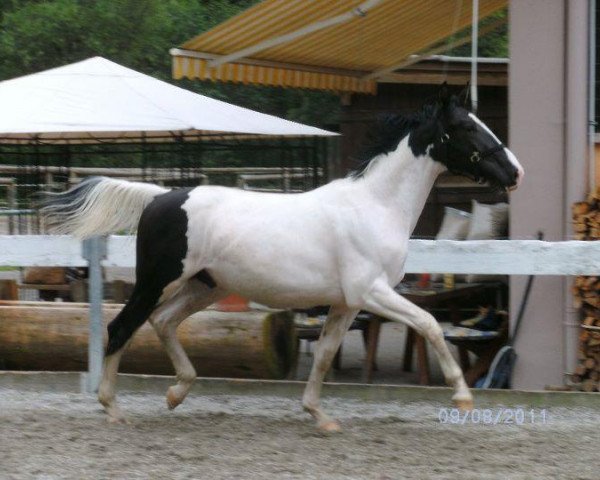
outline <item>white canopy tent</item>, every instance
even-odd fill
[[[241,137],[270,135],[279,136],[328,136],[334,133],[264,114],[191,92],[122,66],[101,57],[94,57],[80,62],[17,78],[0,82],[0,143],[26,143],[36,140],[46,143],[93,143],[103,141],[122,141],[149,140],[166,141],[177,138],[213,134]]]
[[[231,138],[244,138],[268,136],[329,136],[333,133],[236,106],[188,91],[119,65],[100,57],[95,57],[77,63],[18,78],[0,82],[0,143],[10,150],[12,144],[35,144],[35,150],[39,145],[72,144],[157,141],[161,142],[183,138],[193,140],[209,135]],[[101,266],[102,250],[100,238],[96,237],[84,245],[83,254],[89,263],[90,331],[89,346],[89,374],[86,383],[88,391],[95,391],[99,383],[102,355],[102,273]]]

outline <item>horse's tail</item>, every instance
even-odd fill
[[[92,177],[86,179],[72,189],[62,193],[47,193],[42,203],[41,212],[46,221],[46,225],[55,233],[64,234],[71,234],[81,238],[85,238],[96,235],[105,235],[122,231],[130,233],[135,231],[144,208],[158,195],[168,192],[169,190],[156,185],[101,177]]]

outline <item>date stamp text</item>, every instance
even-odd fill
[[[438,415],[439,423],[443,424],[464,425],[469,424],[494,425],[514,425],[537,424],[547,424],[550,418],[547,409],[506,408],[484,409],[475,409],[468,411],[462,411],[456,408],[440,408]]]

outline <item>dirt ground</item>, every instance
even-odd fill
[[[471,419],[464,424],[440,423],[440,409],[448,405],[428,403],[402,405],[398,403],[368,403],[331,398],[324,402],[326,409],[341,421],[344,432],[326,436],[317,432],[311,419],[301,411],[300,400],[275,397],[225,396],[193,396],[172,413],[165,408],[163,395],[121,394],[121,403],[131,422],[127,425],[110,425],[94,398],[82,394],[26,393],[19,390],[0,389],[0,479],[250,479],[497,479],[598,479],[599,458],[598,451],[600,410],[551,407],[547,412],[546,423],[541,423],[541,412],[536,412],[535,424],[527,417],[522,425],[472,423]]]

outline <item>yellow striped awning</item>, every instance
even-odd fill
[[[410,63],[411,55],[418,54],[423,56],[444,51],[439,42],[472,24],[472,0],[265,0],[172,50],[174,79],[182,78],[325,90],[340,92],[375,93],[378,78]],[[479,19],[483,18],[507,6],[507,0],[479,0]]]

